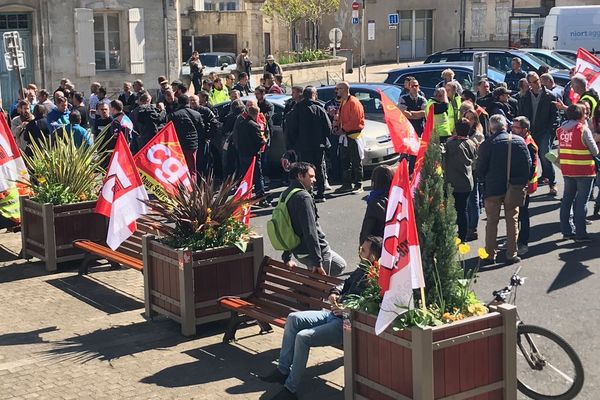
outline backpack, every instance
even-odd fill
[[[289,193],[285,199],[284,199],[282,194],[277,205],[272,212],[272,218],[267,223],[267,230],[268,236],[275,250],[284,251],[290,251],[299,246],[301,242],[300,239],[293,229],[290,216],[287,207],[287,203],[294,194],[302,190],[299,188],[294,188]]]

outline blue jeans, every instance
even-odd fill
[[[468,230],[472,231],[476,231],[478,226],[480,214],[479,185],[477,181],[475,180],[473,189],[468,199],[467,204]]]
[[[278,366],[279,371],[288,376],[284,386],[294,394],[298,388],[307,364],[310,347],[318,347],[338,345],[342,344],[343,338],[343,319],[334,315],[331,311],[322,310],[320,311],[303,311],[290,313],[287,318],[285,326]]]
[[[572,177],[564,176],[564,191],[560,209],[560,222],[563,235],[571,235],[575,234],[577,238],[582,238],[587,235],[586,226],[587,204],[592,188],[594,177]],[[571,220],[571,210],[573,210],[573,217]]]
[[[539,182],[542,182],[543,178],[547,178],[550,185],[555,185],[556,181],[554,167],[551,161],[548,160],[545,156],[550,150],[552,143],[552,139],[553,135],[551,133],[547,133],[534,137],[536,143],[539,147],[539,158],[541,165],[542,169],[542,173],[539,179]]]

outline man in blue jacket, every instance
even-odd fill
[[[506,265],[510,265],[520,261],[517,252],[517,245],[519,204],[509,204],[507,195],[509,184],[522,187],[524,192],[528,182],[530,174],[531,159],[526,143],[520,136],[507,133],[507,119],[501,115],[493,115],[490,119],[490,126],[491,136],[480,145],[477,163],[477,172],[479,180],[485,184],[485,208],[487,217],[486,232],[486,250],[489,256],[483,264],[494,264],[496,260],[497,244],[497,231],[502,205],[504,206],[507,234]],[[508,164],[510,156],[510,167]]]

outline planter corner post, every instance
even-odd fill
[[[343,323],[343,334],[344,368],[344,400],[354,400],[355,389],[354,384],[354,364],[353,343],[352,326],[353,314],[352,312],[348,315],[344,314]]]
[[[426,327],[422,329],[411,329],[412,345],[411,351],[412,355],[413,387],[414,392],[413,395],[415,399],[430,400],[434,400],[434,379],[433,356],[433,331],[431,327]],[[416,373],[418,370],[422,374]]]
[[[516,360],[517,354],[515,350],[517,347],[517,310],[514,305],[506,304],[502,304],[497,307],[497,310],[502,314],[504,327],[503,348],[503,358],[505,391],[504,398],[509,400],[513,400],[517,398],[517,381]]]
[[[142,238],[142,251],[143,269],[144,289],[144,293],[145,315],[147,319],[152,319],[154,314],[152,310],[151,299],[151,293],[152,289],[151,284],[151,280],[150,276],[152,272],[150,265],[150,252],[149,248],[150,246],[151,240],[155,239],[155,235],[144,235]]]
[[[53,204],[49,203],[45,203],[42,207],[43,229],[44,235],[45,257],[46,255],[45,265],[47,272],[57,272],[57,267],[56,240]]]
[[[181,325],[182,335],[188,337],[196,335],[195,297],[194,292],[194,273],[193,266],[194,262],[193,257],[193,252],[187,248],[178,250],[178,259],[180,290],[180,303]]]

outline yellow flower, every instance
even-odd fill
[[[38,180],[39,183],[42,184],[46,183],[46,179],[43,177],[39,177]]]
[[[460,244],[458,247],[459,253],[462,255],[464,255],[470,252],[470,246],[467,244]]]
[[[461,238],[456,237],[458,238],[455,238],[455,245],[457,245],[457,246],[461,244],[462,243],[460,239]]]
[[[479,248],[478,251],[478,255],[480,259],[487,259],[489,256],[485,248]]]
[[[447,312],[446,312],[442,315],[442,319],[447,322],[451,321],[450,322],[455,320],[455,316],[454,315]]]
[[[443,170],[441,166],[442,165],[438,165],[436,169],[436,173],[441,176],[442,176],[443,172]]]
[[[456,320],[460,320],[464,319],[464,315],[462,313],[458,313],[456,316]]]
[[[486,314],[487,314],[488,311],[486,307],[481,303],[476,303],[478,304],[472,304],[468,306],[468,311],[470,315],[476,316],[480,316]]]

